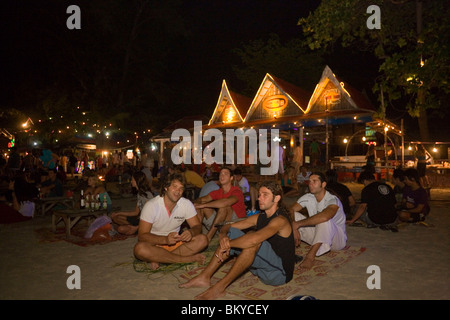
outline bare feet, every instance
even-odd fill
[[[314,258],[305,257],[305,258],[301,263],[298,268],[299,269],[311,269],[313,267],[314,263]]]
[[[153,270],[157,270],[159,267],[159,263],[155,262],[150,262],[150,269]]]
[[[125,235],[134,235],[138,230],[138,226],[126,225],[121,225],[123,226],[119,226],[117,229],[118,232]]]
[[[218,289],[216,286],[212,286],[211,288],[200,294],[195,297],[196,300],[214,300],[223,296],[227,293],[223,290]]]
[[[205,277],[201,274],[193,278],[187,282],[178,286],[181,288],[192,288],[209,287],[210,285],[210,279],[207,277]]]
[[[197,254],[193,256],[192,255],[193,261],[194,262],[196,262],[200,265],[204,265],[206,261],[206,256],[202,254]]]

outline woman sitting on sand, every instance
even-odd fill
[[[111,217],[115,223],[119,225],[117,231],[122,234],[131,235],[135,234],[137,232],[140,218],[140,214],[142,209],[147,201],[153,198],[153,195],[151,191],[151,186],[145,174],[141,171],[137,171],[132,175],[131,184],[137,191],[137,203],[136,208],[132,211],[120,212],[116,212],[112,213]]]

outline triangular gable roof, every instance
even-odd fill
[[[244,120],[244,122],[266,119],[290,116],[303,115],[306,109],[310,97],[310,93],[282,79],[273,76],[267,73],[261,84],[257,93],[253,100]],[[276,107],[273,108],[269,107],[271,103]]]
[[[374,112],[375,109],[366,97],[360,92],[346,82],[340,81],[333,73],[329,66],[325,66],[323,73],[319,82],[316,86],[305,113],[321,112],[325,112],[327,107],[329,112],[340,110],[357,110]],[[324,101],[326,96],[327,102]]]
[[[236,123],[243,122],[243,115],[245,115],[251,102],[249,98],[242,95],[229,90],[225,80],[223,80],[222,85],[221,91],[215,109],[211,118],[208,124],[209,125],[220,123]]]

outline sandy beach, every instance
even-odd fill
[[[45,227],[51,228],[51,216],[47,215],[25,222],[4,225],[0,225],[0,299],[86,300],[191,300],[204,289],[178,289],[180,281],[178,276],[184,270],[177,270],[167,274],[162,273],[148,274],[136,272],[132,266],[133,258],[132,250],[137,238],[130,238],[105,244],[83,247],[64,241],[48,243],[40,243],[36,236],[35,229]],[[348,245],[368,248],[365,252],[337,269],[322,277],[318,277],[309,284],[299,288],[302,294],[310,295],[322,300],[339,300],[343,299],[358,300],[450,300],[449,276],[450,254],[450,189],[432,189],[431,213],[427,221],[430,226],[408,224],[400,226],[398,233],[376,229],[369,229],[361,227],[347,227]],[[381,276],[381,289],[368,289],[366,282],[371,273],[367,272],[370,265],[379,266]],[[81,289],[69,289],[66,283],[71,274],[66,271],[71,264],[80,267]],[[126,209],[136,205],[133,198],[115,200],[114,204]],[[357,199],[360,195],[361,185],[354,183],[347,183]],[[223,299],[234,300],[239,298],[228,293]],[[287,198],[285,202],[290,203],[296,198]]]

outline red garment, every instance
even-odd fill
[[[231,188],[228,193],[224,193],[222,188],[213,191],[209,193],[209,194],[213,200],[217,200],[225,198],[227,198],[233,195],[237,197],[238,201],[234,204],[233,203],[232,208],[236,214],[238,218],[244,218],[246,217],[246,213],[243,194],[240,188],[236,186],[231,186]]]
[[[7,205],[3,203],[0,203],[0,224],[7,224],[26,221],[31,220],[31,217],[27,217],[23,216],[20,212]]]

